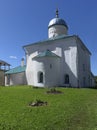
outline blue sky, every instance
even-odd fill
[[[25,56],[24,50],[23,50],[22,46],[35,42],[42,40],[44,40],[48,38],[48,24],[51,19],[55,17],[55,11],[57,7],[59,10],[59,16],[65,20],[69,27],[69,33],[70,35],[74,34],[79,35],[79,36],[87,47],[91,52],[92,53],[91,60],[91,69],[95,76],[96,74],[97,76],[97,0],[0,0],[0,60],[4,60],[12,65],[11,67],[14,67],[20,65],[21,58]]]

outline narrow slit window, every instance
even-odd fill
[[[43,83],[43,72],[39,72],[38,75],[38,83]]]
[[[65,76],[65,84],[69,84],[69,75],[67,73]]]

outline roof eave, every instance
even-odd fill
[[[91,53],[87,47],[85,45],[78,35],[76,36],[78,40],[80,40],[82,44],[89,54],[91,55]]]
[[[62,35],[57,37],[46,39],[48,40],[45,40],[33,43],[26,45],[23,46],[24,51],[26,47],[34,45],[41,44],[47,42],[56,41],[54,40],[59,40],[67,38],[74,37],[76,35]]]

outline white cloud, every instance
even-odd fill
[[[17,57],[15,56],[8,56],[12,59],[17,59]]]

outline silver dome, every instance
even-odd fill
[[[48,28],[52,27],[50,26],[58,25],[62,25],[66,27],[68,30],[68,27],[66,23],[63,19],[59,18],[53,18],[49,23]]]

